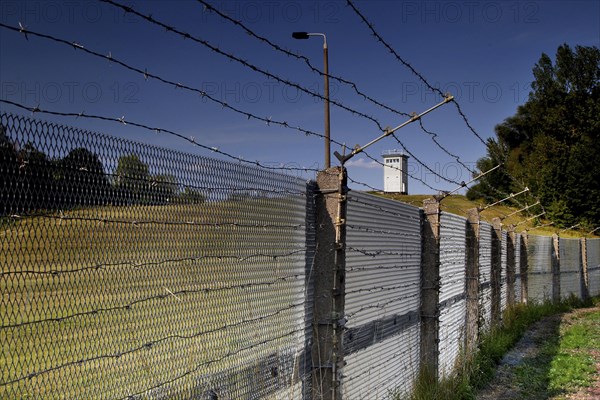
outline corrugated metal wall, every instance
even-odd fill
[[[491,298],[491,259],[492,227],[490,224],[483,222],[480,225],[479,256],[479,267],[480,283],[479,298],[481,317],[483,321],[482,327],[483,331],[488,329],[491,323],[491,307],[492,303]]]
[[[590,296],[596,296],[600,295],[600,239],[586,239],[587,249],[588,277],[589,292]]]
[[[439,374],[444,375],[451,371],[459,354],[464,337],[464,327],[466,315],[465,284],[466,244],[466,219],[456,215],[442,212],[440,222],[440,285],[439,306],[440,310],[439,343]]]
[[[515,254],[515,278],[514,287],[515,299],[515,303],[521,303],[521,265],[520,261],[521,251],[521,235],[516,233],[515,238],[515,242],[514,247],[515,251],[514,256]]]
[[[345,310],[347,321],[344,342],[347,365],[344,369],[343,393],[347,399],[376,399],[385,398],[393,391],[408,392],[419,368],[420,327],[419,322],[420,292],[421,233],[420,210],[413,206],[375,196],[351,191],[348,198],[346,270],[346,291]]]
[[[560,269],[560,294],[562,299],[568,298],[569,296],[574,295],[581,298],[581,272],[582,268],[581,261],[581,247],[579,239],[559,238],[559,245]]]
[[[506,231],[502,231],[501,238],[501,249],[502,253],[501,258],[501,266],[500,291],[501,295],[500,300],[500,306],[501,312],[505,310],[507,306],[507,244],[508,236]]]
[[[552,299],[552,252],[553,246],[552,237],[529,235],[528,254],[528,299],[534,301],[541,302]]]

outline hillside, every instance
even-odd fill
[[[504,226],[515,225],[517,232],[521,232],[527,229],[530,234],[549,236],[557,232],[557,228],[553,226],[548,226],[537,228],[534,227],[549,223],[549,220],[542,218],[537,220],[525,221],[534,215],[525,211],[506,218],[503,222]],[[442,211],[448,212],[466,217],[468,209],[474,208],[483,205],[477,202],[469,200],[464,195],[451,195],[442,200],[441,205]],[[375,192],[371,192],[372,194],[410,204],[422,208],[423,200],[432,196],[430,195],[402,195],[389,193]],[[493,218],[497,217],[501,218],[518,210],[519,209],[501,204],[490,208],[481,212],[481,220],[491,223]],[[563,237],[599,237],[596,235],[589,235],[586,231],[574,229],[559,233]]]

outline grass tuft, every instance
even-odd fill
[[[416,379],[411,400],[431,400],[436,399],[459,400],[468,400],[475,399],[476,393],[492,380],[497,366],[507,351],[513,347],[531,325],[545,317],[571,311],[576,308],[593,305],[591,301],[583,301],[574,297],[557,304],[547,302],[540,304],[518,304],[505,310],[502,325],[491,329],[481,336],[478,350],[474,357],[459,359],[458,366],[451,375],[443,377],[437,382],[432,372],[422,371]],[[578,381],[580,375],[589,374],[590,369],[572,361],[570,351],[574,348],[585,347],[590,339],[580,333],[588,330],[579,328],[568,333],[563,352],[557,352],[560,357],[552,358],[556,354],[554,346],[558,346],[558,338],[546,344],[538,356],[538,361],[552,366],[551,373],[540,377],[534,365],[525,364],[518,367],[518,378],[529,390],[538,392],[545,388],[562,387],[568,382]],[[591,342],[600,347],[600,338],[599,343]],[[571,372],[564,372],[566,367]],[[395,396],[399,400],[403,397]]]

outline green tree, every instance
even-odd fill
[[[120,157],[115,172],[115,187],[120,203],[127,204],[133,204],[142,202],[146,200],[150,191],[151,185],[148,165],[141,161],[138,155],[132,154]]]
[[[0,215],[5,215],[14,211],[16,196],[18,167],[17,160],[17,152],[13,143],[8,136],[7,129],[2,125],[0,125],[0,210]]]
[[[476,164],[480,170],[501,161],[505,163],[505,178],[510,174],[514,179],[504,179],[497,174],[491,174],[466,194],[471,198],[480,197],[477,193],[482,191],[495,199],[501,198],[497,192],[481,190],[489,186],[505,192],[517,192],[525,185],[539,197],[550,218],[559,226],[566,226],[577,223],[583,223],[594,227],[600,225],[600,129],[600,50],[596,47],[577,46],[573,49],[564,43],[558,48],[554,63],[548,55],[543,54],[533,68],[532,90],[526,103],[518,107],[516,114],[495,127],[496,137],[488,143],[487,155]]]
[[[179,202],[183,204],[200,204],[205,203],[206,197],[203,193],[196,189],[191,188],[186,186],[179,196]]]
[[[55,201],[53,189],[53,173],[54,167],[52,163],[44,152],[37,149],[32,143],[28,142],[17,153],[17,165],[18,171],[17,175],[15,194],[16,192],[15,203],[16,209],[22,211],[29,211],[37,209],[47,209],[55,207]]]
[[[178,191],[179,185],[177,179],[174,175],[168,174],[163,174],[154,176],[152,184],[152,201],[158,204],[164,204],[168,203],[172,201],[176,198]]]
[[[68,207],[78,205],[97,205],[104,204],[108,199],[110,192],[110,187],[102,163],[96,154],[85,148],[77,148],[72,150],[62,159],[57,162],[58,166],[55,177],[58,192],[63,199],[64,206]]]

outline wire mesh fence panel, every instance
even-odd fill
[[[532,301],[539,302],[548,301],[552,299],[553,276],[552,269],[552,261],[553,241],[552,237],[529,235],[528,252],[528,299]]]
[[[590,296],[600,296],[600,239],[586,239],[586,246],[588,269],[588,288]]]
[[[515,234],[514,254],[515,258],[515,279],[514,284],[515,302],[516,304],[521,303],[521,269],[521,234]]]
[[[486,331],[491,325],[492,296],[491,281],[492,251],[492,225],[481,221],[480,226],[479,253],[479,284],[480,282],[479,293],[480,321],[480,326],[482,331]]]
[[[420,212],[418,208],[405,204],[358,192],[349,192],[347,218],[346,284],[345,312],[347,320],[344,337],[345,359],[343,392],[347,399],[374,399],[389,398],[392,394],[409,392],[419,366],[419,339],[420,273],[421,251]]]
[[[560,295],[562,299],[565,299],[574,296],[581,299],[582,270],[581,259],[581,247],[579,239],[559,238],[559,245],[560,269]]]
[[[439,307],[440,311],[439,330],[439,374],[444,375],[450,373],[455,365],[461,350],[464,339],[464,334],[466,314],[466,295],[465,291],[466,283],[466,219],[456,215],[442,212],[440,219],[440,284]]]
[[[306,189],[306,181],[268,171],[168,150],[20,116],[1,114],[2,168],[1,302],[0,351],[3,365],[0,380],[0,398],[217,398],[222,399],[301,398],[304,367],[300,365],[305,350]]]
[[[502,313],[507,307],[507,291],[508,285],[507,274],[508,256],[507,247],[508,235],[506,231],[502,231],[501,238],[501,263],[500,286],[500,309]]]

